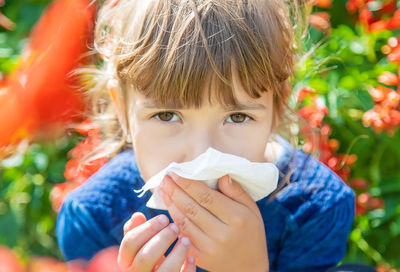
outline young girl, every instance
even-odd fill
[[[290,10],[282,0],[121,0],[104,4],[98,15],[95,42],[96,48],[104,60],[104,72],[95,72],[96,82],[91,90],[98,122],[104,127],[104,144],[100,146],[98,156],[108,155],[115,157],[82,186],[67,195],[58,217],[57,226],[59,246],[67,261],[83,258],[88,260],[98,251],[109,246],[120,245],[118,263],[123,271],[277,271],[324,271],[338,263],[345,253],[347,239],[354,217],[354,196],[352,191],[326,166],[295,148],[279,134],[288,134],[280,128],[289,111],[287,103],[290,91],[289,78],[293,75],[295,34],[290,19],[298,10],[296,5]],[[149,191],[140,199],[134,191],[140,189],[148,179],[173,162],[191,161],[205,151],[210,146],[222,152],[243,157],[253,162],[272,162],[278,167],[280,174],[278,189],[271,195],[256,202],[228,174],[218,180],[218,190],[211,189],[199,181],[187,180],[173,174],[165,177],[158,191],[169,211],[148,208],[145,204],[153,193]]]

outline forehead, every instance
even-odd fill
[[[235,100],[234,103],[227,103],[216,96],[216,90],[205,91],[201,102],[198,106],[183,104],[175,100],[168,100],[163,103],[161,103],[151,96],[147,96],[140,92],[136,91],[132,91],[131,98],[132,105],[130,106],[153,109],[190,109],[195,108],[199,109],[205,107],[219,107],[228,110],[265,110],[271,107],[272,103],[272,92],[264,92],[260,94],[260,97],[256,98],[249,96],[240,84],[232,88],[231,92]]]

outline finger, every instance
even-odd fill
[[[208,210],[212,213],[223,222],[229,225],[231,221],[232,216],[239,210],[243,210],[243,205],[237,202],[226,196],[222,193],[212,189],[202,182],[194,180],[190,180],[180,177],[174,173],[171,173],[171,177],[177,185],[202,206]]]
[[[156,234],[168,225],[169,221],[168,217],[164,215],[159,215],[138,226],[127,232],[122,240],[119,251],[118,259],[118,263],[122,270],[126,269],[132,264],[133,260],[140,248]]]
[[[149,240],[139,251],[134,258],[133,263],[129,270],[129,271],[140,272],[145,272],[152,271],[169,247],[175,240],[178,236],[179,232],[179,229],[176,224],[172,223],[167,227],[163,229]],[[161,263],[160,267],[163,265]]]
[[[190,242],[189,238],[185,237],[182,237],[178,242],[170,253],[166,258],[157,271],[158,272],[163,272],[180,271],[184,263],[189,251],[190,247]]]
[[[125,223],[123,228],[124,230],[124,235],[129,231],[134,228],[142,224],[147,221],[145,216],[143,213],[139,212],[135,212],[129,220]]]
[[[158,191],[159,193],[164,194],[160,191],[164,191],[179,210],[203,231],[203,232],[207,234],[215,232],[226,226],[226,224],[224,223],[208,210],[202,206],[177,185],[175,183],[169,176],[165,176],[161,186]]]
[[[188,256],[185,261],[183,268],[182,266],[181,272],[195,272],[196,270],[196,265],[195,260],[193,256]]]
[[[255,213],[258,215],[259,211],[258,207],[256,203],[250,196],[242,187],[239,183],[232,179],[229,175],[225,175],[218,180],[218,184],[217,185],[219,190],[225,195],[235,201],[240,203],[249,208]]]
[[[165,259],[165,256],[162,256],[158,261],[153,270],[154,271],[156,271],[158,268],[162,263]]]
[[[196,256],[200,251],[206,251],[209,247],[212,242],[211,238],[206,234],[196,225],[187,217],[172,203],[168,207],[169,213],[174,221],[179,227],[182,235],[190,237],[192,244],[192,248]]]

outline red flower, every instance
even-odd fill
[[[364,193],[359,194],[356,199],[356,211],[357,215],[359,215],[371,210],[378,209],[383,209],[384,207],[384,200],[381,198],[376,198],[371,196],[368,192],[364,192]]]
[[[57,132],[62,131],[63,125],[71,120],[75,121],[80,119],[80,114],[84,108],[82,97],[75,86],[80,85],[67,74],[83,62],[82,55],[88,50],[87,45],[91,35],[96,5],[89,0],[56,0],[49,6],[33,29],[29,40],[20,57],[15,70],[11,74],[8,79],[5,92],[1,92],[0,103],[0,119],[3,123],[0,127],[0,146],[5,146],[16,143],[22,138],[27,138],[39,129],[50,129]]]
[[[314,104],[305,106],[298,111],[299,115],[307,120],[311,127],[311,128],[315,128],[320,126],[322,123],[323,119],[328,113],[328,109],[325,105],[323,101],[318,97],[314,97],[313,99],[313,103]]]
[[[394,12],[393,16],[389,21],[387,25],[387,29],[392,30],[396,29],[400,27],[400,9]]]
[[[350,181],[350,186],[355,189],[362,191],[367,190],[369,187],[369,183],[365,180],[361,178],[355,178]]]
[[[96,125],[90,117],[79,124],[75,129],[76,131],[82,135],[87,136],[89,136],[89,134],[93,134],[98,133],[100,128],[99,127],[97,124]]]
[[[372,198],[370,202],[370,208],[373,209],[383,209],[384,207],[384,200],[381,198]]]
[[[9,87],[11,92],[16,94],[19,103],[26,107],[30,114],[35,115],[41,127],[46,128],[50,125],[61,124],[81,119],[79,113],[85,108],[82,97],[75,86],[80,84],[67,75],[85,60],[81,56],[88,50],[87,45],[92,32],[95,9],[95,4],[90,4],[90,0],[56,0],[49,6],[31,32],[30,38],[22,53],[16,68],[9,77]],[[2,115],[1,119],[6,118]]]
[[[385,14],[389,14],[393,12],[395,10],[396,10],[397,5],[396,1],[391,0],[386,2],[385,2],[380,10],[381,12]]]
[[[29,138],[37,130],[38,124],[38,120],[35,115],[31,112],[29,107],[19,101],[18,97],[9,87],[7,81],[0,82],[0,117],[1,121],[0,130],[0,147],[5,147],[9,145],[18,143],[23,139]]]
[[[367,9],[368,8],[364,8],[360,10],[359,18],[360,22],[365,24],[368,25],[372,23],[373,23],[374,20],[372,12]]]
[[[359,194],[357,197],[357,202],[361,207],[368,208],[370,200],[371,200],[371,195],[367,192],[366,192]]]

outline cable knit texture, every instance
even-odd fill
[[[280,143],[285,147],[285,151],[275,163],[280,171],[279,183],[282,183],[284,177],[290,169],[294,169],[289,182],[277,194],[256,201],[264,220],[270,266],[270,271],[324,271],[338,263],[345,254],[347,237],[350,231],[354,218],[354,193],[338,176],[322,163],[299,150],[295,150],[287,141],[279,138]],[[89,260],[100,250],[113,245],[119,245],[123,237],[123,225],[135,211],[140,211],[150,218],[162,213],[167,215],[172,220],[167,211],[146,208],[145,204],[152,194],[149,190],[141,199],[132,190],[142,188],[144,182],[140,176],[133,151],[129,150],[119,154],[105,165],[84,184],[67,195],[57,219],[57,236],[60,249],[67,261],[79,258]],[[198,267],[196,271],[205,271]]]

